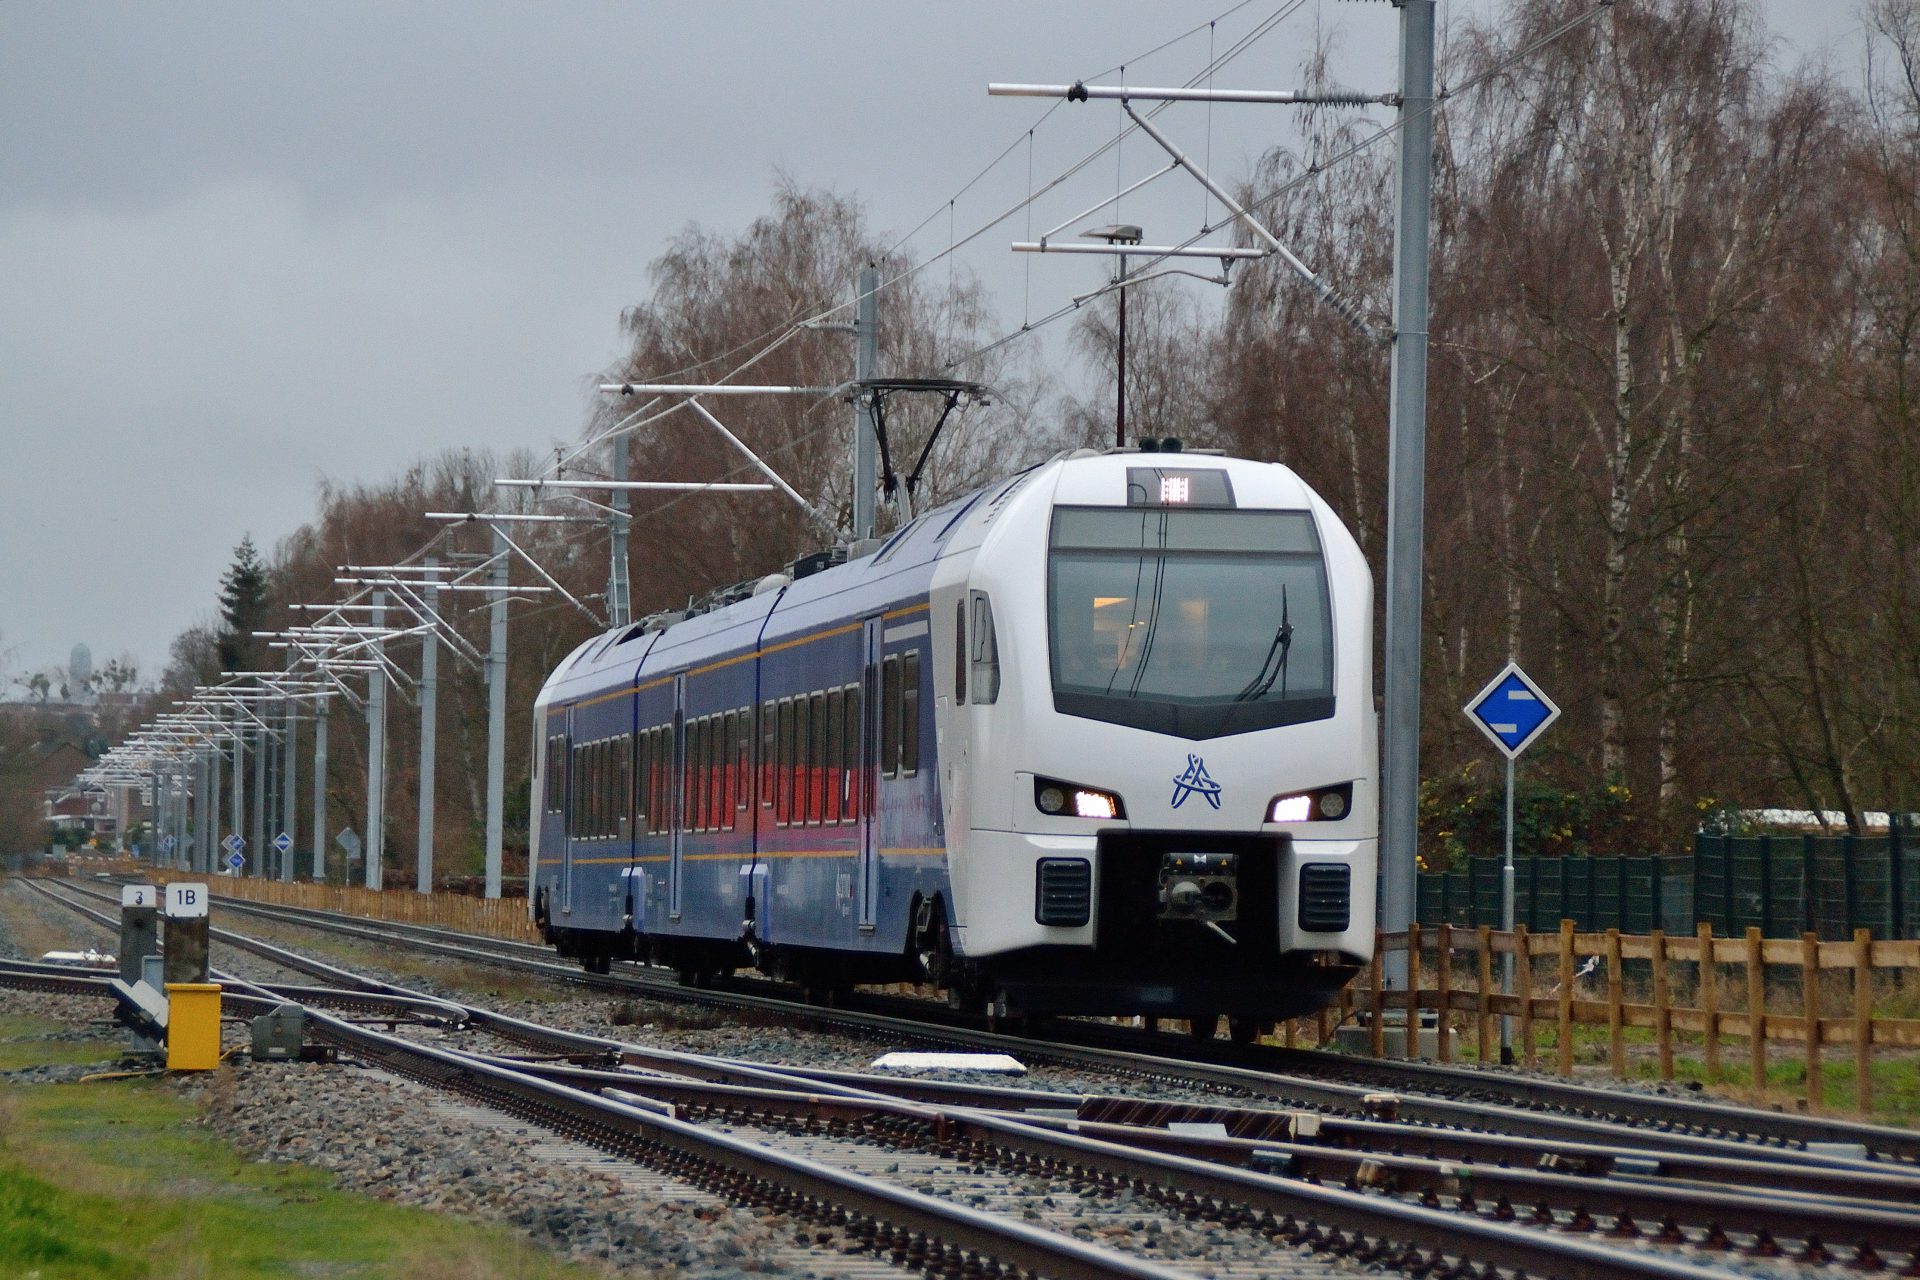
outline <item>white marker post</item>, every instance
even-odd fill
[[[1514,804],[1515,761],[1561,713],[1559,707],[1512,661],[1463,708],[1468,717],[1506,757],[1505,844],[1502,883],[1502,930],[1511,936],[1515,928]],[[1501,1015],[1501,1063],[1512,1064],[1511,1013]],[[1516,958],[1510,945],[1503,964],[1503,995],[1514,995]]]

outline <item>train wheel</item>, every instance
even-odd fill
[[[1231,1042],[1237,1045],[1249,1045],[1257,1042],[1261,1036],[1271,1031],[1272,1023],[1249,1017],[1229,1016],[1228,1021],[1228,1031]]]
[[[1194,1042],[1207,1042],[1215,1037],[1219,1018],[1218,1014],[1207,1014],[1188,1019],[1188,1035]]]

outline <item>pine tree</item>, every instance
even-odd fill
[[[235,549],[235,559],[222,578],[220,605],[223,625],[217,640],[222,672],[257,669],[258,642],[252,634],[265,623],[268,603],[268,570],[260,558],[249,533]]]

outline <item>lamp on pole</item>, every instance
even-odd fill
[[[1125,285],[1127,274],[1127,253],[1119,254],[1118,289],[1119,299],[1117,364],[1116,447],[1125,445],[1127,291]],[[1120,224],[1086,230],[1082,234],[1090,238],[1104,240],[1110,245],[1139,245],[1143,237],[1143,229],[1137,225]]]

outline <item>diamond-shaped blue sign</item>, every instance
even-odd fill
[[[230,854],[226,861],[227,865],[233,870],[237,872],[245,865],[245,858],[241,853],[236,851]]]
[[[1516,758],[1561,714],[1560,710],[1516,664],[1511,662],[1463,708],[1470,718],[1507,757]]]
[[[277,834],[271,842],[274,849],[284,855],[293,846],[293,839],[284,831]]]
[[[246,841],[241,835],[235,833],[230,835],[221,843],[231,853],[237,855],[246,847]]]

